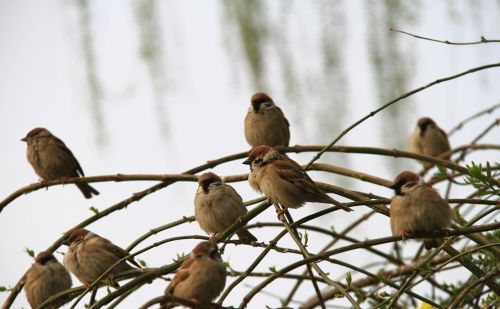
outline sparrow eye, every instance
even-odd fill
[[[261,104],[262,108],[267,109],[272,107],[273,105],[273,103],[268,101],[269,102],[265,102]]]
[[[253,161],[255,164],[259,164],[263,162],[263,159],[261,158],[257,158]]]

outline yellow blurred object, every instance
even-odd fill
[[[437,309],[437,308],[431,305],[426,303],[422,303],[417,309]]]

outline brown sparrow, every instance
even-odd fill
[[[288,147],[290,138],[289,123],[282,111],[267,94],[260,92],[253,94],[251,101],[251,105],[248,110],[244,123],[245,136],[248,143],[253,147],[260,145],[265,145],[273,147],[279,145]]]
[[[73,231],[63,244],[69,246],[68,250],[64,257],[63,262],[67,269],[70,271],[83,283],[84,287],[87,287],[103,274],[109,268],[119,260],[129,255],[127,251],[115,245],[108,240],[85,229],[81,228]],[[114,275],[133,269],[126,261],[123,261],[113,268],[108,277],[114,286],[118,288],[118,284],[112,281]],[[131,257],[127,261],[136,266],[141,267]]]
[[[50,297],[64,290],[71,288],[72,284],[69,272],[61,265],[51,253],[45,251],[40,253],[35,257],[35,262],[26,273],[24,289],[29,303],[32,308],[36,308]],[[49,308],[57,308],[57,306],[50,306]]]
[[[312,179],[308,175],[299,164],[286,156],[281,154],[276,150],[267,146],[261,145],[253,148],[250,152],[248,159],[242,163],[250,165],[250,172],[248,180],[253,189],[265,195],[271,202],[281,204],[285,209],[290,208],[297,208],[302,206],[307,202],[316,202],[333,204],[340,207],[346,211],[352,211],[351,209],[336,201],[319,189]]]
[[[79,163],[69,148],[60,139],[53,135],[46,128],[36,128],[32,130],[21,140],[27,143],[27,158],[38,176],[43,180],[52,180],[84,176],[84,173]],[[98,195],[100,193],[88,184],[84,183],[77,183],[76,185],[86,198],[90,198],[94,195]]]
[[[165,295],[171,295],[193,301],[201,305],[207,305],[217,297],[221,293],[224,288],[226,279],[226,269],[221,257],[215,244],[207,241],[204,241],[195,246],[190,255],[181,265],[175,276],[165,290]]]
[[[234,188],[224,183],[222,179],[214,173],[209,172],[201,175],[198,179],[199,186],[196,193],[194,201],[195,209],[195,216],[196,220],[202,229],[207,233],[213,235],[223,232],[235,223],[248,212],[241,197]],[[247,230],[242,228],[236,232],[240,240],[248,242],[258,240]]]
[[[409,147],[411,151],[416,153],[435,157],[439,157],[443,153],[450,150],[450,146],[447,135],[442,129],[438,127],[434,121],[431,118],[425,117],[419,119],[414,132],[410,135],[409,142]],[[423,162],[424,168],[429,168],[433,165],[428,162]],[[451,156],[448,156],[442,159],[448,160]]]
[[[442,199],[436,190],[421,181],[419,176],[409,171],[404,171],[397,176],[390,188],[394,189],[396,195],[391,199],[390,216],[391,229],[394,236],[402,236],[404,238],[407,233],[421,232],[429,232],[446,229],[450,224],[452,217],[452,212],[450,207],[446,201]],[[424,239],[424,247],[428,250],[439,245],[437,239]]]

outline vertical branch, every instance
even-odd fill
[[[81,34],[81,45],[83,53],[83,56],[86,68],[86,78],[90,96],[90,103],[91,111],[96,129],[97,135],[96,137],[99,144],[104,144],[106,141],[106,136],[102,106],[102,88],[98,77],[98,73],[95,56],[94,46],[91,28],[91,18],[88,0],[78,0],[79,18]]]

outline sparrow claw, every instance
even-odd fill
[[[280,217],[281,217],[288,211],[288,207],[286,206],[285,205],[283,209],[276,208],[276,211],[278,219],[280,219]]]
[[[406,243],[406,239],[409,234],[409,233],[405,231],[401,231],[400,235],[401,239],[403,242],[404,243]]]

